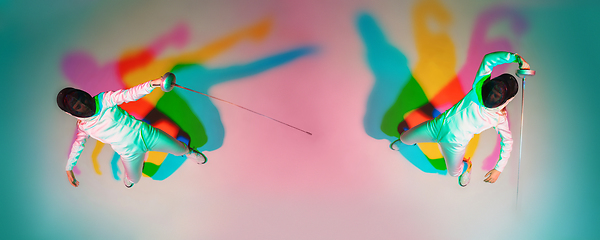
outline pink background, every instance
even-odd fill
[[[597,67],[597,3],[572,4],[568,1],[477,1],[441,1],[437,0],[395,1],[380,0],[276,1],[83,1],[64,1],[50,3],[0,2],[0,59],[5,80],[2,146],[4,169],[1,234],[16,239],[450,239],[593,239],[598,222],[595,146],[596,129],[590,119],[597,117],[594,95],[599,83],[589,69]],[[311,132],[312,136],[222,102],[208,100],[202,95],[183,95],[191,107],[196,100],[215,105],[223,130],[223,138],[207,137],[218,146],[205,152],[210,161],[202,167],[188,161],[162,182],[145,177],[131,190],[111,176],[112,150],[106,145],[96,157],[102,174],[96,173],[91,158],[96,142],[90,139],[77,165],[79,188],[70,187],[64,171],[76,121],[60,111],[54,101],[57,92],[65,86],[81,85],[99,92],[124,87],[114,64],[127,53],[146,47],[157,61],[198,50],[267,18],[270,27],[262,38],[240,40],[216,55],[196,63],[207,69],[239,66],[306,46],[312,50],[287,62],[211,86],[206,92]],[[400,153],[389,149],[390,138],[381,139],[366,134],[364,119],[376,79],[368,60],[358,23],[361,16],[372,17],[393,47],[407,58],[403,68],[420,75],[419,64],[435,63],[431,73],[458,76],[468,85],[483,55],[490,49],[515,51],[522,55],[539,74],[527,80],[523,156],[520,168],[518,205],[516,192],[519,156],[520,97],[508,108],[515,144],[508,166],[494,185],[482,182],[497,149],[497,135],[492,129],[483,133],[473,157],[473,176],[470,186],[461,189],[455,178],[442,174],[423,172]],[[419,39],[415,27],[418,6],[442,11],[442,19],[426,18],[425,24],[438,41]],[[508,13],[489,25],[485,36],[503,41],[483,43],[475,40],[479,24],[499,12]],[[78,52],[93,58],[101,69],[81,68],[83,60],[74,58],[68,68],[67,58]],[[149,68],[147,75],[157,77],[165,72],[161,67]],[[181,84],[204,80],[180,77]],[[162,48],[159,39],[171,37]],[[505,68],[505,72],[515,71],[515,64]],[[73,81],[82,73],[81,82]],[[132,77],[134,82],[146,79]]]

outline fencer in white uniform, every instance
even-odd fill
[[[423,142],[437,142],[445,159],[449,175],[456,177],[460,175],[459,184],[464,187],[470,182],[471,159],[464,159],[467,145],[474,135],[480,133],[489,128],[494,128],[501,137],[501,152],[495,168],[487,173],[484,181],[492,183],[496,181],[499,175],[503,170],[511,153],[513,141],[508,123],[506,108],[507,104],[513,100],[518,90],[518,83],[515,77],[510,74],[503,74],[491,80],[491,74],[494,67],[503,64],[517,62],[521,69],[530,69],[529,64],[517,54],[508,52],[494,52],[485,55],[475,78],[472,90],[467,93],[465,97],[452,107],[432,120],[424,122],[402,133],[399,140],[403,143],[410,145]],[[463,169],[466,164],[468,169]]]
[[[153,151],[166,152],[178,156],[184,155],[195,160],[199,163],[206,163],[206,157],[201,153],[189,147],[182,142],[175,139],[163,131],[135,118],[117,105],[137,100],[150,93],[155,88],[160,86],[165,80],[172,73],[167,73],[163,77],[143,83],[129,89],[103,92],[93,97],[84,91],[72,88],[66,88],[60,91],[57,97],[57,103],[62,110],[77,119],[77,133],[70,152],[66,167],[67,174],[70,182],[75,188],[80,184],[75,178],[72,170],[84,148],[87,138],[91,137],[106,144],[110,144],[114,151],[120,155],[125,171],[123,179],[125,186],[130,187],[140,180],[146,152]]]

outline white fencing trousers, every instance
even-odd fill
[[[435,129],[434,124],[431,124],[430,121],[426,121],[404,132],[400,137],[401,142],[408,145],[413,145],[417,143],[432,142],[437,142],[447,166],[448,174],[454,177],[458,176],[462,173],[464,165],[463,163],[463,159],[466,152],[466,145],[456,143],[440,142],[437,135],[439,130]]]
[[[140,132],[146,149],[137,148],[137,151],[130,151],[125,155],[121,155],[121,160],[125,169],[125,176],[131,183],[136,183],[141,179],[144,160],[147,152],[152,151],[163,152],[172,154],[176,156],[181,156],[186,154],[189,152],[189,148],[182,142],[176,139],[159,129],[150,126],[141,128]]]

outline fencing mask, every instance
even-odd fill
[[[481,92],[482,99],[485,107],[490,108],[494,108],[500,106],[513,97],[517,94],[518,90],[518,83],[515,77],[510,74],[506,73],[491,79],[487,79],[483,84]]]
[[[96,104],[94,98],[87,92],[69,87],[62,89],[58,94],[57,99],[57,103],[60,109],[74,116],[84,118],[90,117],[94,115],[96,111]]]

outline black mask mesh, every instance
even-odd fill
[[[482,95],[483,101],[485,106],[489,108],[494,108],[502,105],[511,98],[515,96],[518,91],[518,83],[515,77],[510,74],[505,73],[493,79],[489,79],[485,81],[482,87]]]
[[[65,88],[58,93],[57,99],[57,103],[60,108],[64,111],[69,113],[74,116],[84,118],[88,117],[93,116],[96,110],[96,106],[94,98],[86,92],[78,89],[70,88]]]

